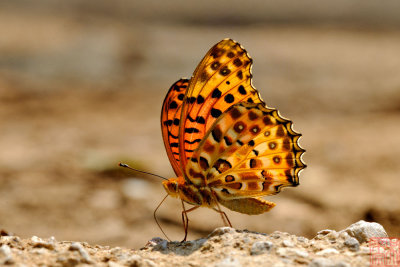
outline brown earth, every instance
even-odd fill
[[[0,8],[0,167],[0,228],[24,238],[34,235],[45,237],[55,236],[56,240],[73,240],[105,245],[139,248],[151,238],[162,234],[153,220],[153,211],[165,194],[158,179],[122,170],[116,166],[121,160],[135,167],[168,177],[174,176],[162,144],[159,118],[162,101],[170,85],[181,76],[189,77],[202,57],[213,44],[228,36],[240,42],[254,59],[254,84],[268,105],[279,109],[284,116],[293,120],[295,129],[304,134],[300,144],[307,150],[304,158],[308,167],[301,175],[299,187],[290,189],[268,199],[278,204],[270,213],[257,216],[248,216],[227,211],[234,227],[262,232],[285,231],[310,238],[320,229],[342,229],[353,222],[362,219],[380,222],[391,236],[399,236],[400,214],[399,176],[400,128],[400,32],[395,21],[375,27],[360,21],[354,24],[310,23],[271,23],[259,20],[252,24],[209,24],[190,21],[129,19],[114,10],[123,10],[123,6],[86,11],[83,5],[78,13],[67,9],[57,14],[55,6],[34,10],[11,5]],[[180,201],[168,198],[157,213],[163,229],[175,241],[183,237]],[[204,236],[223,224],[218,214],[209,209],[200,209],[190,214],[190,240]]]

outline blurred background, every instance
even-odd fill
[[[190,77],[199,62],[211,46],[226,37],[234,38],[245,47],[254,60],[253,83],[269,106],[278,108],[283,116],[293,119],[295,129],[303,134],[301,144],[307,151],[304,157],[308,167],[300,176],[300,186],[288,189],[267,199],[278,204],[271,212],[255,217],[227,211],[234,227],[268,233],[278,230],[313,238],[318,230],[329,228],[339,230],[361,219],[380,222],[392,237],[400,236],[400,56],[400,2],[396,0],[377,1],[373,0],[306,1],[213,1],[154,1],[85,1],[15,0],[0,2],[0,230],[24,237],[35,235],[42,237],[55,236],[57,240],[75,240],[98,244],[139,248],[155,236],[163,237],[153,218],[153,211],[165,195],[160,179],[124,170],[116,166],[120,160],[134,167],[168,177],[174,176],[163,145],[159,121],[162,102],[171,84],[181,77]],[[180,200],[168,198],[159,210],[158,217],[165,232],[175,241],[183,238]],[[190,239],[204,236],[223,224],[217,212],[204,208],[190,213]]]

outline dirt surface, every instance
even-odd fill
[[[237,230],[227,227],[217,228],[205,238],[183,242],[172,242],[159,238],[153,238],[143,247],[139,251],[125,248],[95,245],[91,245],[85,242],[56,241],[54,237],[47,239],[42,239],[36,236],[29,239],[22,239],[17,236],[0,236],[0,264],[14,264],[18,266],[85,266],[89,265],[114,267],[123,266],[213,266],[217,267],[264,266],[303,266],[307,265],[311,267],[345,266],[367,266],[373,259],[377,258],[375,245],[369,242],[371,237],[381,237],[382,242],[390,242],[385,231],[382,226],[376,223],[368,223],[361,221],[339,232],[327,229],[318,232],[316,236],[310,240],[304,237],[277,231],[268,235],[246,230]],[[395,262],[393,266],[398,266]]]
[[[278,204],[271,212],[256,217],[226,211],[235,228],[267,233],[278,231],[311,238],[321,229],[342,229],[358,220],[376,221],[384,226],[389,236],[398,237],[400,230],[399,160],[400,148],[400,31],[395,19],[388,25],[363,24],[367,19],[351,23],[328,23],[315,17],[315,23],[293,23],[284,13],[279,23],[266,21],[261,6],[255,14],[253,24],[251,12],[246,17],[246,23],[213,23],[205,19],[198,23],[188,18],[177,21],[175,15],[180,9],[164,9],[172,15],[152,20],[158,13],[144,13],[143,17],[129,17],[140,12],[124,5],[92,7],[75,0],[72,7],[58,7],[45,2],[29,10],[30,4],[2,4],[0,11],[0,206],[0,228],[23,239],[38,236],[45,238],[52,236],[57,240],[83,241],[104,246],[143,247],[150,238],[162,235],[153,218],[153,211],[165,195],[159,179],[126,171],[116,167],[121,160],[135,167],[168,177],[174,176],[162,143],[159,118],[162,102],[170,85],[181,77],[189,77],[208,49],[221,39],[229,37],[238,41],[247,49],[254,60],[254,84],[268,105],[277,108],[284,116],[293,120],[295,129],[303,134],[301,144],[307,151],[304,158],[309,167],[301,174],[299,187],[288,189],[276,196],[266,198]],[[179,200],[168,198],[156,214],[164,230],[172,240],[182,240],[181,208]],[[189,240],[206,236],[223,224],[218,214],[208,209],[199,209],[190,214]],[[390,6],[371,21],[378,21],[380,16],[390,16]]]

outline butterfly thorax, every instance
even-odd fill
[[[216,196],[212,192],[210,188],[206,186],[204,187],[198,187],[192,184],[186,182],[183,177],[179,177],[175,178],[171,178],[163,182],[163,185],[168,194],[173,197],[182,199],[184,201],[190,204],[200,206],[215,207],[215,202]]]

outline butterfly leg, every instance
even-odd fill
[[[156,215],[157,210],[158,210],[161,205],[169,195],[168,193],[159,204],[154,211],[153,216],[157,224],[161,231],[168,240],[169,241],[171,242],[171,239],[166,235],[158,221]]]
[[[200,207],[201,206],[195,206],[187,210],[185,208],[183,200],[181,200],[182,205],[183,209],[182,214],[182,218],[185,234],[184,238],[181,242],[187,241],[186,240],[188,232],[188,229],[189,219],[187,215],[187,213],[188,213]]]
[[[232,225],[226,213],[221,210],[217,202],[217,205],[218,209],[213,208],[214,210],[220,214],[222,219],[225,226],[228,226],[232,228]]]
[[[232,228],[232,225],[228,217],[225,212],[222,211],[218,202],[218,200],[215,192],[213,190],[211,194],[213,198],[215,203],[216,203],[217,208],[214,207],[213,209],[220,214],[222,219],[225,226],[227,226],[227,225]]]

